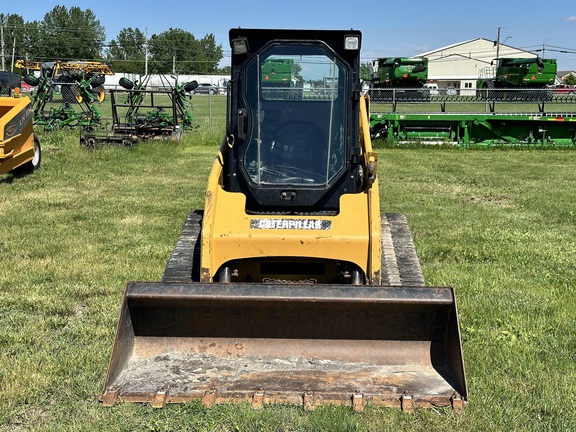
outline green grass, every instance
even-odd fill
[[[576,431],[576,413],[573,407],[576,394],[576,302],[573,289],[576,284],[576,207],[574,203],[576,151],[416,149],[379,149],[379,169],[383,211],[407,214],[428,285],[452,285],[456,290],[469,390],[469,404],[461,415],[446,409],[419,410],[409,415],[393,409],[370,407],[360,415],[345,407],[323,407],[308,413],[295,406],[273,406],[254,411],[245,405],[225,405],[207,409],[196,403],[170,405],[158,411],[141,404],[123,404],[104,409],[96,400],[103,385],[125,282],[132,280],[158,281],[189,210],[203,207],[207,175],[220,142],[220,127],[203,124],[200,129],[186,132],[182,142],[147,141],[133,148],[107,147],[90,152],[80,146],[77,131],[39,133],[44,152],[42,169],[24,177],[0,175],[0,431],[103,431],[206,431],[431,431],[440,430],[483,431]]]

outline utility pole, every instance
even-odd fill
[[[11,72],[14,72],[15,53],[16,41],[16,37],[14,37],[13,42],[12,55],[11,68]]]
[[[0,14],[0,36],[1,42],[0,40],[1,48],[0,46],[1,52],[1,70],[5,72],[5,67],[4,38],[4,27],[5,19],[4,14]]]
[[[501,31],[502,27],[498,27],[498,32],[497,39],[495,42],[495,44],[497,48],[496,54],[496,58],[498,61],[500,53],[500,49],[501,41],[500,43],[501,35]],[[513,35],[511,35],[505,38],[503,43],[505,44],[507,40],[513,37]]]
[[[149,75],[148,74],[148,41],[147,32],[147,28],[145,28],[145,76]]]
[[[496,52],[496,58],[499,59],[500,44],[500,40],[501,30],[502,27],[498,27],[497,39],[496,44],[497,49]]]

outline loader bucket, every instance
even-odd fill
[[[407,410],[417,407],[452,406],[458,410],[466,403],[467,392],[454,293],[450,287],[401,287],[324,285],[130,283],[126,287],[106,381],[100,399],[106,407],[122,401],[149,402],[153,407],[199,399],[207,406],[228,402],[248,402],[257,407],[273,403],[295,403],[311,410],[321,404],[348,405],[360,411],[368,404],[398,407]]]

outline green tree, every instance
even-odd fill
[[[574,73],[570,73],[564,80],[564,83],[568,85],[576,85],[576,76]]]
[[[218,69],[218,64],[222,57],[222,46],[216,46],[214,37],[211,33],[198,41],[190,32],[179,29],[170,28],[169,30],[158,35],[154,35],[150,38],[149,45],[149,52],[151,57],[150,68],[152,73],[200,74],[209,73],[215,73]]]
[[[63,6],[55,6],[53,10],[45,15],[44,19],[40,24],[40,38],[37,42],[37,46],[46,59],[59,60],[96,60],[102,58],[102,52],[105,39],[105,29],[96,18],[95,14],[89,9],[84,11],[78,7],[67,8]]]
[[[18,50],[15,55],[19,58],[40,60],[44,59],[44,54],[41,49],[41,40],[40,21],[32,21],[24,24],[24,30],[22,50]]]
[[[145,71],[146,39],[145,35],[138,29],[125,28],[120,31],[117,38],[110,41],[107,58],[115,72],[123,72],[137,74],[143,74]]]
[[[370,63],[362,63],[360,66],[360,80],[363,82],[369,81],[371,80],[370,73],[371,67]]]
[[[218,65],[223,56],[222,45],[216,45],[214,34],[207,34],[206,36],[198,41],[200,50],[199,56],[196,60],[196,68],[199,72],[209,74],[218,72]]]
[[[13,51],[16,53],[20,52],[24,49],[25,43],[25,33],[24,20],[20,15],[12,14],[7,15],[0,13],[0,27],[2,27],[4,42],[4,49],[2,53],[2,70],[12,70],[11,60]]]
[[[171,73],[180,74],[187,74],[192,72],[190,64],[198,55],[196,39],[192,34],[181,29],[170,28],[169,30],[158,35],[154,34],[150,39],[149,44],[149,52],[151,57],[150,68],[152,73],[160,73],[167,74]]]

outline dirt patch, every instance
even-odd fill
[[[463,198],[464,203],[485,205],[494,206],[502,206],[507,207],[511,206],[511,197],[504,195],[492,196],[488,196],[475,195],[471,196],[467,196]]]

